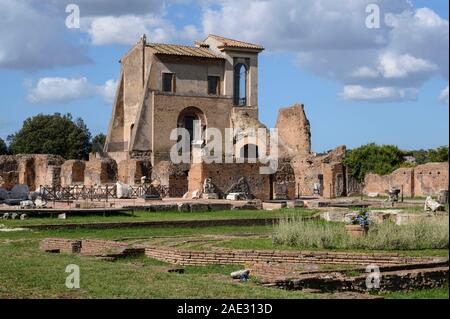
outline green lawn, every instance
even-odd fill
[[[401,292],[389,293],[381,294],[384,298],[389,299],[449,299],[449,289],[447,285],[446,287],[442,287],[433,289],[425,290],[418,290],[405,292]]]
[[[209,212],[179,213],[181,212],[153,212],[137,211],[132,214],[120,214],[103,217],[98,215],[80,216],[72,216],[68,215],[68,218],[64,220],[47,216],[33,217],[27,220],[6,220],[0,219],[0,224],[10,227],[18,227],[26,225],[43,224],[57,224],[80,223],[107,222],[129,222],[152,221],[183,220],[237,219],[244,218],[267,218],[290,217],[307,217],[315,214],[319,211],[312,209],[283,209],[279,210],[268,211],[260,210],[233,210]]]
[[[96,238],[127,241],[154,240],[182,241],[187,238],[219,238],[212,245],[216,247],[251,249],[286,249],[286,247],[275,246],[270,237],[273,231],[273,225],[265,226],[228,226],[197,228],[147,228],[89,229],[32,231],[10,232],[0,232],[0,298],[215,298],[330,298],[328,294],[314,294],[298,291],[289,291],[259,286],[253,279],[246,283],[237,282],[230,279],[229,273],[243,266],[227,266],[185,267],[185,274],[169,273],[170,265],[144,257],[120,260],[113,262],[105,261],[74,255],[44,253],[38,249],[39,241],[45,237],[82,238]],[[70,264],[80,265],[81,277],[81,289],[71,290],[65,287],[65,279],[67,275],[64,268]],[[382,295],[388,298],[442,298],[445,294],[445,288],[407,293]],[[442,250],[403,252],[401,253],[414,255],[448,255],[448,251]],[[199,242],[197,249],[208,249],[212,247]]]
[[[185,274],[168,273],[169,265],[146,258],[128,259],[111,262],[64,254],[48,254],[38,250],[38,240],[25,239],[18,241],[6,242],[2,240],[0,246],[0,298],[184,298],[306,298],[317,298],[321,296],[300,292],[294,292],[262,287],[252,281],[244,283],[234,281],[229,277],[229,272],[242,268],[226,266],[187,267]],[[80,268],[80,289],[71,290],[65,287],[66,276],[65,269],[68,264],[77,264]]]

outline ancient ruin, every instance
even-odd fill
[[[392,188],[401,189],[404,196],[435,196],[448,188],[448,163],[432,163],[411,168],[402,168],[387,176],[368,174],[362,185],[355,180],[343,163],[346,153],[346,146],[340,146],[326,154],[317,154],[312,151],[310,124],[302,104],[280,109],[276,127],[278,131],[277,170],[271,174],[261,174],[260,168],[267,165],[255,160],[268,154],[272,142],[254,133],[260,128],[269,137],[269,130],[258,118],[258,55],[265,49],[258,45],[211,35],[192,46],[149,43],[144,35],[120,60],[121,70],[104,152],[92,154],[88,161],[67,160],[51,155],[30,155],[0,156],[0,187],[8,191],[18,184],[26,184],[32,192],[42,187],[113,187],[117,181],[131,186],[150,184],[164,197],[217,199],[225,197],[267,200],[292,200],[306,196],[333,198],[366,194],[385,194]],[[211,142],[210,129],[217,129],[225,139],[221,141],[224,152],[217,162],[206,161],[174,164],[169,153],[178,140],[171,139],[171,132],[177,128],[185,128],[189,133],[190,156],[208,157],[201,148]],[[226,149],[226,139],[232,140],[233,149]],[[232,137],[227,135],[227,128],[234,129]],[[231,162],[220,160],[231,158]]]

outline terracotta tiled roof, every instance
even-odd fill
[[[243,48],[259,50],[264,50],[264,47],[260,45],[250,43],[236,40],[216,35],[209,35],[208,37],[214,38],[215,39],[220,42],[222,42],[224,47],[228,47]]]
[[[181,45],[167,44],[159,44],[151,43],[146,46],[150,47],[156,51],[156,54],[171,55],[183,56],[198,57],[205,58],[220,59],[224,58],[216,54],[208,48],[204,47],[194,47]]]

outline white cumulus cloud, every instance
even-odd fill
[[[34,84],[28,80],[25,85],[28,91],[27,98],[28,101],[34,104],[46,104],[69,103],[79,100],[93,97],[97,95],[102,96],[107,104],[113,101],[117,83],[113,80],[108,80],[104,85],[96,85],[89,82],[86,77],[74,78],[52,77],[45,77],[40,79]]]
[[[441,93],[439,99],[442,102],[440,103],[447,104],[448,106],[449,102],[449,86],[447,86]]]
[[[404,100],[413,100],[417,99],[417,95],[418,93],[417,89],[411,88],[406,89],[402,88],[388,87],[377,87],[369,88],[358,85],[348,85],[343,88],[343,91],[338,95],[342,98],[348,100],[360,101],[383,102],[396,102]]]
[[[203,14],[202,22],[204,33],[213,33],[263,44],[268,50],[274,52],[281,51],[295,53],[298,66],[319,76],[342,83],[344,93],[350,88],[364,94],[354,94],[359,100],[378,101],[374,96],[385,94],[398,101],[408,101],[425,83],[434,76],[439,75],[448,80],[449,26],[448,21],[429,8],[414,8],[409,0],[358,0],[346,1],[324,0],[242,0],[238,2],[230,0],[222,0],[217,3],[206,2]],[[373,3],[379,6],[381,14],[381,26],[378,30],[366,28],[366,6]]]

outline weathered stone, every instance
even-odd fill
[[[208,204],[194,203],[192,204],[190,204],[190,208],[191,212],[205,212],[209,211],[209,207]]]
[[[178,211],[181,212],[189,212],[191,211],[190,204],[188,203],[179,203],[178,206]]]
[[[310,155],[311,151],[311,142],[310,123],[306,116],[304,109],[304,105],[296,104],[293,106],[288,108],[280,109],[276,126],[278,130],[280,150],[279,151],[281,157],[306,156]]]
[[[21,201],[20,204],[21,208],[33,208],[34,206],[34,202],[30,200],[25,200],[27,201]]]
[[[29,189],[27,185],[19,184],[13,187],[10,194],[10,198],[13,199],[28,200],[28,195]]]
[[[9,198],[9,193],[6,189],[2,188],[0,188],[0,201],[1,201],[5,200]]]
[[[435,212],[439,210],[445,210],[445,206],[436,201],[430,196],[429,195],[426,199],[424,209],[424,211],[428,211]]]
[[[246,269],[247,270],[242,270],[234,272],[233,272],[229,275],[234,279],[241,279],[243,277],[248,277],[250,273],[250,270]]]
[[[131,186],[120,182],[117,182],[116,185],[116,189],[117,197],[118,199],[122,199],[131,198],[132,194],[132,190]]]

